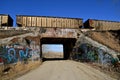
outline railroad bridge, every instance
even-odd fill
[[[40,33],[41,38],[40,39],[40,52],[42,57],[42,45],[45,44],[62,44],[63,46],[63,52],[64,58],[62,59],[68,59],[70,55],[70,53],[72,50],[73,46],[74,47],[79,31],[79,30],[82,26],[83,24],[83,20],[80,18],[71,18],[61,17],[57,17],[41,16],[29,16],[21,15],[17,15],[17,25],[20,27],[24,26],[25,27],[36,27],[40,29],[39,31]]]
[[[68,29],[54,28],[43,28],[47,30],[46,31],[45,33],[41,33],[41,37],[40,42],[41,44],[40,45],[41,47],[39,48],[42,48],[42,45],[45,44],[62,44],[63,45],[64,59],[68,59],[70,55],[70,51],[71,53],[73,46],[74,48],[75,42],[76,42],[78,33],[77,34],[78,30],[79,29]],[[41,52],[41,57],[42,55],[42,49],[40,50]]]

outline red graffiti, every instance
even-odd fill
[[[0,63],[4,62],[3,61],[3,60],[0,56]]]

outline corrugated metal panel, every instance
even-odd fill
[[[66,27],[69,27],[68,19],[66,19]]]
[[[2,24],[4,24],[8,23],[8,16],[2,16]]]
[[[66,28],[68,24],[67,22],[67,18],[63,18],[65,26],[63,27]]]
[[[89,20],[89,25],[94,28],[98,30],[116,30],[120,29],[120,22],[112,22],[108,21],[96,20]]]
[[[27,26],[31,26],[32,22],[31,21],[31,17],[27,17]]]
[[[66,18],[64,19],[63,17],[63,19],[65,23],[64,29],[65,28],[67,27],[67,19]]]
[[[54,20],[54,27],[57,27],[57,18],[52,19]]]
[[[67,20],[69,21],[69,28],[71,28],[71,19]]]
[[[69,19],[70,24],[69,28],[73,27],[72,26],[72,21],[73,20]]]
[[[73,26],[74,28],[75,24],[74,26],[74,20],[72,18],[71,22],[71,26]],[[73,27],[71,27],[71,28],[72,28]]]
[[[71,21],[72,20],[68,19],[68,28],[71,28]]]
[[[66,27],[69,27],[68,19],[66,19]]]
[[[21,15],[17,16],[17,24],[21,24],[23,26],[31,26],[46,27],[53,27],[68,28],[80,28],[78,27],[82,26],[82,19],[68,18],[53,17],[46,17],[40,16],[42,17],[38,16],[40,17],[30,16],[19,16]],[[21,18],[23,19],[20,19]]]
[[[79,24],[79,22],[76,18],[74,21],[74,27],[77,28]]]
[[[83,26],[83,21],[81,20],[79,20],[79,25],[78,23],[79,27],[81,27]]]
[[[69,19],[67,19],[67,26],[69,29],[70,22],[69,24]]]
[[[66,26],[66,19],[62,19],[63,23],[62,24],[64,29]]]
[[[64,28],[68,27],[67,26],[67,19],[65,18],[63,18],[64,22],[64,26],[65,24]]]
[[[57,18],[54,18],[54,27],[57,27]]]
[[[21,24],[22,26],[22,17],[21,16],[17,16],[17,24]]]
[[[75,27],[75,20],[73,20],[73,25],[71,25]]]
[[[55,18],[51,18],[51,27],[56,27],[56,23]]]
[[[36,17],[32,17],[32,26],[36,26],[37,25],[36,22],[37,22],[36,19],[37,21]]]
[[[56,25],[57,27],[61,27],[61,19],[59,18],[55,19],[57,20],[57,24]]]
[[[61,25],[63,29],[65,26],[65,22],[63,21],[65,21],[62,17],[61,21]]]
[[[23,17],[22,20],[23,26],[28,26],[26,25],[27,21],[26,23],[27,20],[26,17]]]
[[[13,24],[13,20],[9,15],[5,14],[0,14],[0,26],[12,26]]]
[[[51,18],[47,18],[47,27],[51,27],[52,23],[51,25],[52,21],[51,23]]]
[[[46,18],[44,17],[42,17],[42,27],[46,27],[47,26],[46,23]]]
[[[40,27],[41,27],[42,22],[41,21],[41,17],[37,17],[37,26]]]

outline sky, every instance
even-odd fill
[[[83,18],[83,21],[85,21],[90,18],[91,19],[108,20],[116,21],[120,21],[120,0],[0,0],[0,14],[9,14],[14,20],[14,26],[16,26],[16,15],[28,15],[45,16],[49,16],[66,17],[79,18]]]
[[[55,44],[57,45],[53,44],[49,45],[51,44],[43,44],[42,47],[42,51],[43,53],[52,52],[50,51],[55,52],[59,52],[63,53],[63,45],[61,44]]]

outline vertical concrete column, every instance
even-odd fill
[[[40,41],[40,60],[42,60],[42,47],[41,38]]]

